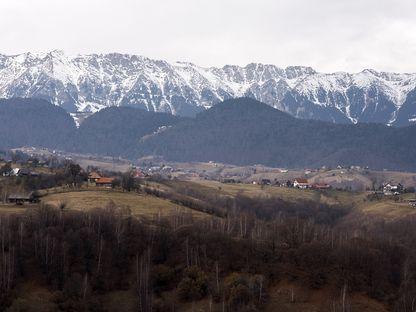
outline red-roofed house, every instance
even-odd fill
[[[102,178],[100,174],[94,171],[92,172],[88,175],[88,181],[91,183],[95,183],[98,179]]]
[[[145,176],[145,175],[142,170],[138,169],[136,169],[133,174],[133,178],[138,178],[136,179],[144,178]]]
[[[114,178],[101,177],[95,181],[96,186],[105,187],[109,187],[111,188],[113,184]]]

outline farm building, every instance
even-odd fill
[[[31,171],[30,170],[26,168],[23,168],[18,171],[18,176],[29,176],[31,175]]]
[[[293,187],[302,189],[306,189],[310,187],[310,186],[307,179],[302,178],[299,178],[295,179],[293,183]]]
[[[12,176],[18,176],[20,169],[21,168],[15,168],[11,170],[9,175]]]
[[[22,205],[25,203],[34,203],[39,202],[39,200],[38,196],[34,195],[36,194],[32,192],[29,194],[17,194],[19,193],[14,194],[10,194],[8,197],[8,202],[10,203],[14,203],[17,205]]]

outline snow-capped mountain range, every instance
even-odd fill
[[[294,66],[285,68],[262,64],[250,64],[244,67],[228,65],[221,68],[213,67],[207,68],[184,62],[169,63],[140,56],[113,53],[69,56],[61,51],[52,51],[48,53],[29,53],[8,56],[0,54],[0,98],[25,97],[33,97],[42,98],[62,107],[71,113],[79,112],[92,113],[108,106],[131,106],[142,107],[148,110],[166,112],[178,115],[190,116],[219,102],[226,99],[245,96],[252,97],[299,118],[316,119],[343,123],[374,122],[402,126],[416,123],[416,74],[379,72],[367,69],[353,74],[344,72],[330,73],[320,73],[309,67]]]

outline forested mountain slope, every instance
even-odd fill
[[[142,140],[138,148],[139,155],[151,154],[160,155],[170,160],[183,161],[217,161],[238,164],[254,164],[258,163],[275,166],[296,167],[347,164],[353,164],[378,168],[415,169],[416,149],[416,127],[395,128],[377,124],[339,125],[325,122],[295,119],[291,116],[252,99],[243,98],[226,101],[200,114],[194,119],[187,120],[159,134]]]

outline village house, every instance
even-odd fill
[[[398,195],[402,193],[404,188],[400,183],[396,185],[391,183],[387,183],[383,185],[383,194],[386,196]]]
[[[103,177],[98,173],[94,171],[90,173],[89,172],[88,178],[88,182],[93,183],[97,183],[95,182],[101,178]]]
[[[9,176],[18,176],[20,169],[21,168],[14,168],[10,171]]]
[[[101,177],[95,181],[96,186],[101,187],[111,188],[113,185],[114,178]]]
[[[40,174],[27,168],[21,168],[23,169],[19,169],[17,176],[21,177],[26,176],[37,176]]]
[[[133,178],[138,179],[144,178],[146,176],[144,172],[140,169],[135,169],[133,173]]]
[[[307,179],[303,178],[299,178],[295,179],[293,183],[293,187],[302,189],[306,189],[310,187],[310,186]]]
[[[20,168],[22,169],[17,168],[13,168],[11,171],[3,173],[3,176],[7,176],[11,177],[14,176],[18,177],[33,176],[37,176],[40,175],[36,172],[29,170],[31,169],[25,168]]]

